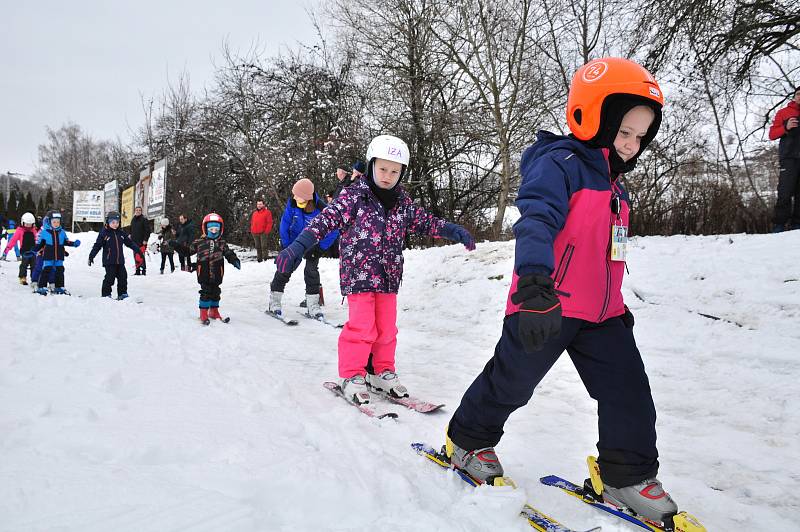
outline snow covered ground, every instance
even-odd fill
[[[197,286],[192,275],[180,272],[161,276],[152,257],[148,277],[129,277],[131,299],[121,302],[99,298],[103,267],[85,265],[94,234],[81,234],[83,243],[67,260],[66,280],[73,297],[37,296],[16,283],[16,262],[0,263],[0,299],[7,314],[0,325],[0,531],[335,530],[440,531],[531,530],[516,514],[523,498],[575,529],[601,525],[604,531],[637,530],[538,483],[540,475],[557,474],[580,482],[597,437],[595,408],[567,357],[563,357],[540,386],[530,405],[512,415],[497,451],[520,490],[471,488],[415,455],[408,445],[415,440],[441,445],[446,423],[465,389],[490,357],[500,330],[513,255],[513,243],[482,243],[473,254],[456,245],[406,253],[406,276],[400,295],[398,370],[411,391],[427,399],[447,403],[446,412],[424,416],[398,407],[399,421],[368,419],[323,388],[322,382],[336,377],[337,330],[306,319],[293,329],[263,315],[273,264],[245,262],[242,271],[227,268],[221,309],[233,322],[202,327],[197,322]],[[800,231],[780,235],[635,238],[624,293],[636,317],[636,333],[657,402],[662,481],[683,508],[697,515],[711,531],[797,531],[800,445]],[[335,261],[324,259],[321,268],[331,320],[344,321],[347,310],[340,305]],[[304,295],[299,271],[287,289],[286,303],[298,304]]]

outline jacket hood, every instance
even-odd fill
[[[52,230],[56,229],[58,231],[62,231],[64,227],[60,226],[57,229],[52,226],[50,222],[50,218],[48,217],[44,217],[42,223],[42,230]]]
[[[535,143],[525,150],[522,157],[521,166],[523,167],[530,163],[533,159],[537,159],[554,150],[563,149],[571,151],[586,164],[601,173],[609,174],[609,163],[604,149],[591,147],[571,135],[568,136],[555,134],[548,131],[541,130],[537,134],[537,139]]]

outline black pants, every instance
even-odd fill
[[[178,252],[179,260],[182,269],[190,270],[191,265],[191,257],[188,252],[181,251],[179,248]]]
[[[52,271],[55,270],[55,275],[54,282],[55,288],[64,288],[64,265],[60,266],[44,266],[40,274],[39,280],[47,283],[50,277]]]
[[[199,292],[200,296],[200,308],[215,308],[219,306],[219,302],[221,298],[221,288],[219,284],[215,284],[201,283]]]
[[[540,351],[530,354],[524,351],[518,332],[519,316],[515,314],[505,318],[502,335],[492,358],[466,392],[449,425],[449,436],[459,447],[470,450],[496,445],[503,434],[503,426],[511,413],[528,403],[535,388],[562,353],[566,349],[589,394],[598,404],[599,429],[598,460],[604,482],[614,487],[629,486],[656,475],[658,468],[655,425],[656,414],[645,369],[631,329],[626,328],[620,316],[597,324],[571,318],[563,318],[560,336],[548,341]]]
[[[780,160],[780,169],[777,198],[775,206],[774,221],[774,225],[784,226],[787,222],[794,226],[800,226],[800,159],[797,158],[785,157]]]
[[[161,255],[161,262],[160,271],[163,273],[165,265],[167,258],[169,259],[170,266],[172,271],[176,270],[175,269],[173,257],[173,252],[167,253],[162,252]]]
[[[32,274],[35,264],[35,256],[27,257],[23,256],[19,268],[19,278],[27,278],[27,270],[30,269]]]
[[[123,263],[119,265],[108,265],[104,267],[106,271],[101,290],[101,296],[105,297],[111,295],[113,285],[116,279],[117,285],[117,294],[119,295],[127,293],[127,272]]]
[[[304,279],[306,286],[306,294],[311,295],[315,295],[320,293],[320,276],[318,268],[319,257],[308,254],[305,257]],[[282,273],[276,271],[275,275],[271,283],[270,288],[272,292],[284,292],[285,287],[291,277],[291,273]]]

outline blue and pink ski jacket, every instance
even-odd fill
[[[43,249],[44,263],[44,267],[57,266],[63,266],[63,262],[65,257],[65,247],[70,246],[74,247],[74,242],[70,240],[66,232],[61,227],[55,228],[51,226],[49,218],[45,218],[41,229],[37,236],[36,252]]]
[[[403,251],[405,237],[412,233],[437,237],[445,222],[417,206],[401,186],[396,205],[387,212],[363,177],[341,192],[307,227],[317,240],[323,239],[328,233],[337,229],[341,230],[340,251],[340,283],[343,296],[368,292],[397,293],[401,284],[403,271]]]
[[[592,148],[573,138],[540,131],[536,142],[523,153],[521,164],[522,179],[516,204],[521,216],[514,226],[516,240],[514,272],[505,315],[519,312],[520,305],[513,304],[510,297],[516,290],[519,276],[535,273],[551,276],[562,306],[562,315],[596,323],[625,313],[621,289],[625,266],[624,262],[610,260],[612,225],[629,226],[629,197],[619,181],[611,179],[606,149]],[[612,210],[612,203],[620,207]]]

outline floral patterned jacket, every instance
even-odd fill
[[[397,293],[401,284],[403,271],[403,249],[405,236],[412,233],[436,237],[446,222],[429,213],[415,203],[401,186],[397,203],[388,214],[363,177],[346,189],[306,227],[319,241],[332,231],[337,229],[341,231],[340,249],[340,280],[342,296],[370,292]]]

